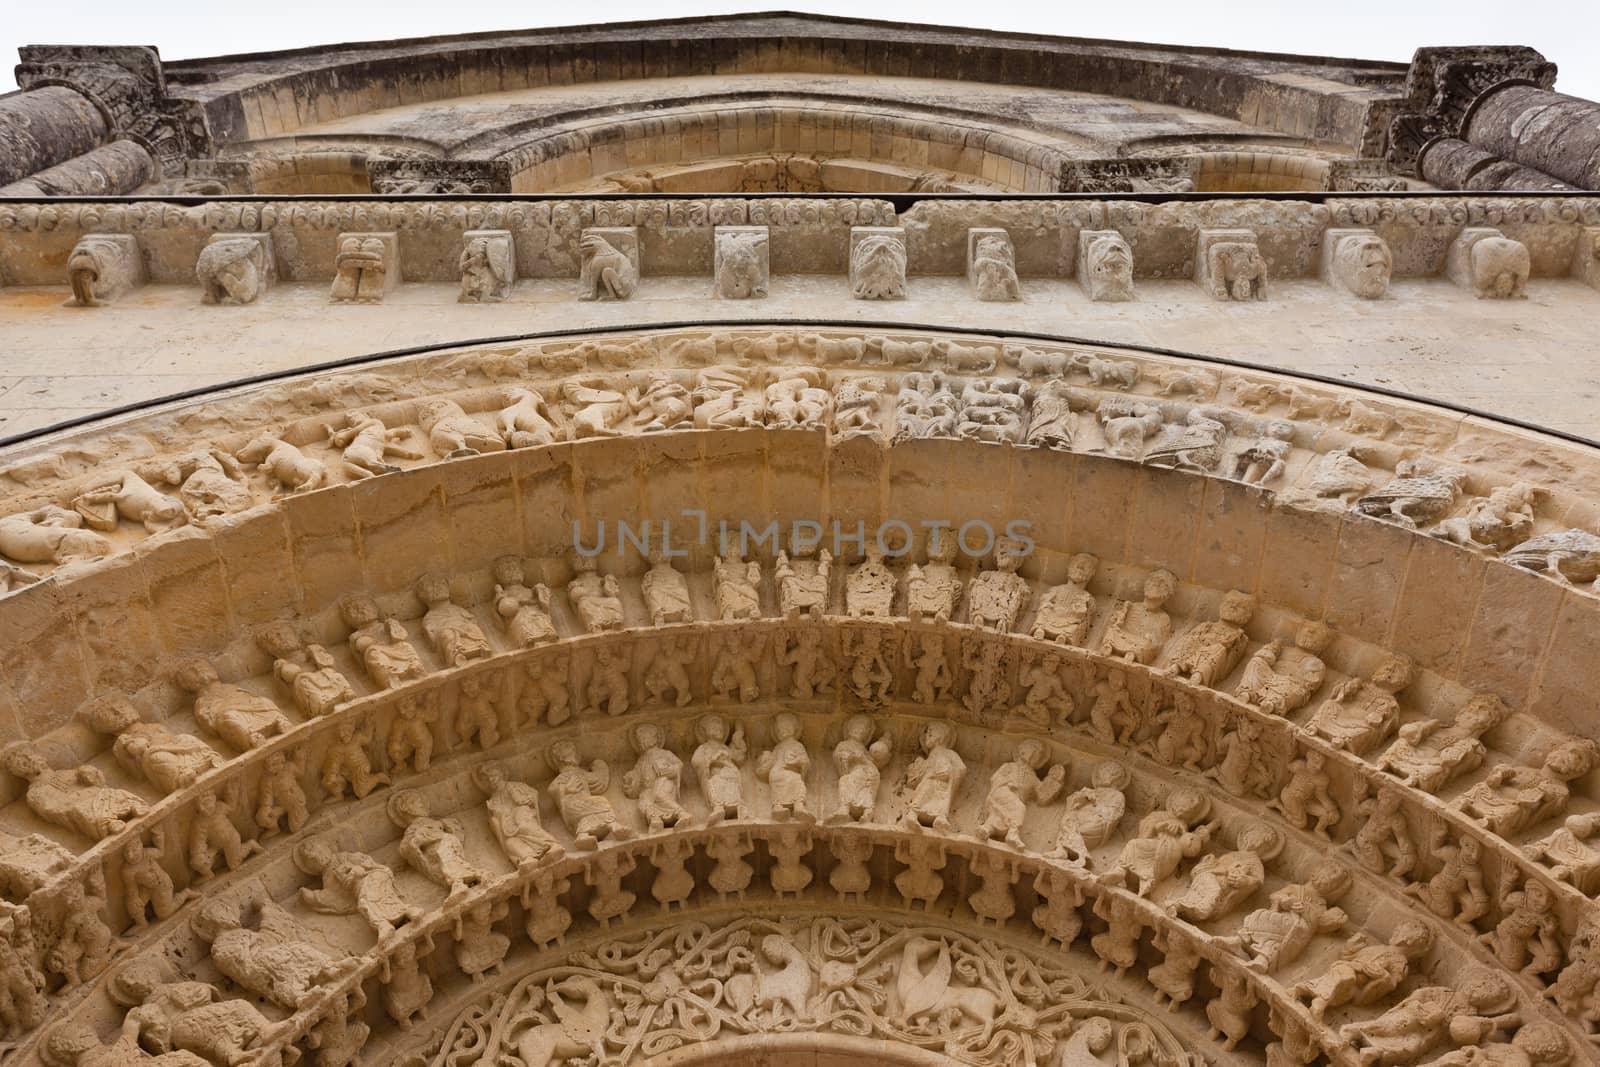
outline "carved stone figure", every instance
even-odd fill
[[[1199,712],[1194,697],[1182,690],[1174,690],[1169,695],[1172,705],[1156,715],[1154,722],[1158,730],[1152,746],[1156,761],[1164,766],[1173,767],[1180,766],[1191,771],[1198,771],[1210,752],[1211,744],[1211,723]],[[1137,718],[1133,717],[1126,721],[1137,724]]]
[[[434,944],[429,934],[420,945],[414,941],[401,941],[384,960],[379,976],[383,986],[382,999],[386,1011],[403,1031],[412,1027],[414,1018],[426,1014],[426,1009],[433,997],[432,981],[419,967],[421,958],[431,953]]]
[[[271,261],[270,237],[263,235],[218,235],[211,237],[200,253],[196,263],[196,276],[202,290],[202,301],[207,304],[226,304],[239,305],[253,303],[267,288],[274,274],[274,267]]]
[[[456,942],[455,955],[459,967],[474,981],[481,981],[485,973],[498,973],[511,944],[511,938],[494,930],[494,924],[506,918],[509,913],[509,903],[503,900],[498,902],[483,900],[461,911],[457,916],[454,933]]]
[[[1210,472],[1218,470],[1224,457],[1231,413],[1210,404],[1173,412],[1173,417],[1163,420],[1155,436],[1143,453],[1142,459],[1145,464],[1195,472]],[[1108,423],[1107,432],[1109,441],[1112,428]]]
[[[520,869],[557,861],[566,851],[543,826],[539,811],[538,792],[532,785],[508,778],[504,768],[495,763],[485,763],[473,769],[472,780],[487,796],[486,805],[490,829],[509,860]]]
[[[1145,580],[1143,588],[1144,598],[1142,603],[1119,600],[1113,608],[1098,649],[1099,654],[1122,658],[1132,663],[1151,664],[1171,635],[1171,619],[1163,607],[1176,590],[1176,579],[1166,570],[1155,570]]]
[[[758,779],[768,783],[772,818],[779,820],[794,819],[804,822],[815,822],[815,816],[808,806],[808,791],[806,776],[810,766],[809,752],[800,738],[800,720],[792,713],[782,712],[773,719],[774,744],[759,757],[755,768]]]
[[[61,976],[67,989],[72,989],[104,973],[120,944],[105,921],[107,894],[103,872],[96,868],[83,880],[71,879],[63,887],[61,901],[61,917],[54,946],[44,956],[43,964],[48,971]],[[25,1001],[29,995],[24,991],[21,998],[13,990],[11,1014],[18,1015],[19,1000]],[[8,971],[10,982],[19,977],[7,968],[0,968]],[[0,1021],[9,1022],[4,1011],[0,1011]]]
[[[707,826],[712,826],[725,819],[742,819],[747,816],[743,794],[743,765],[748,752],[742,725],[735,724],[730,735],[726,721],[719,715],[705,715],[696,722],[695,733],[698,744],[690,759],[708,806]]]
[[[684,907],[695,888],[695,878],[685,864],[695,856],[695,842],[686,838],[668,838],[653,845],[649,852],[650,861],[656,872],[651,885],[651,895],[658,901],[663,911],[669,911],[674,903]]]
[[[717,602],[719,619],[724,622],[758,618],[760,614],[760,591],[761,571],[760,564],[754,561],[746,562],[738,550],[731,548],[717,559],[713,567],[713,591]]]
[[[404,770],[409,762],[410,769],[418,773],[426,772],[430,766],[435,744],[433,725],[438,720],[437,692],[420,696],[414,693],[405,693],[395,704],[395,716],[391,722],[386,751],[396,771]]]
[[[1349,940],[1341,954],[1320,976],[1297,983],[1290,990],[1291,996],[1308,1001],[1311,1016],[1320,1023],[1328,1010],[1349,1004],[1366,1005],[1377,1003],[1390,994],[1406,977],[1412,965],[1418,962],[1432,947],[1433,936],[1429,926],[1414,920],[1405,920],[1396,926],[1387,944],[1372,944],[1364,934],[1358,933]]]
[[[571,716],[571,698],[569,690],[570,658],[565,651],[556,651],[528,661],[524,669],[524,682],[519,696],[518,709],[523,722],[530,725],[543,721],[553,726],[563,724]]]
[[[222,682],[211,665],[204,660],[194,659],[178,669],[172,677],[178,686],[194,695],[194,714],[197,722],[236,749],[251,750],[292,729],[292,724],[272,700],[249,692],[241,687]]]
[[[789,370],[787,375],[769,384],[766,390],[767,424],[771,428],[798,430],[821,430],[826,426],[832,413],[833,394],[826,386],[827,376],[817,368],[799,367]]]
[[[418,597],[426,607],[422,622],[422,629],[430,644],[449,667],[461,667],[472,661],[492,654],[493,649],[471,610],[453,602],[449,579],[441,573],[429,573],[419,578],[415,586]]]
[[[1130,745],[1143,722],[1143,714],[1135,705],[1127,685],[1127,672],[1111,666],[1106,671],[1106,676],[1093,684],[1093,698],[1089,708],[1089,720],[1090,732],[1105,744]]]
[[[495,581],[494,604],[496,613],[503,622],[508,636],[517,647],[530,647],[557,640],[559,636],[549,613],[551,593],[543,583],[527,586],[523,562],[516,556],[502,556],[493,561],[492,572]]]
[[[1281,419],[1251,420],[1245,425],[1249,432],[1229,448],[1223,469],[1233,478],[1247,484],[1264,485],[1278,480],[1285,472],[1293,446],[1295,423]]]
[[[351,971],[359,962],[351,958],[337,960],[311,942],[309,933],[290,913],[257,890],[249,902],[258,917],[255,930],[243,926],[236,902],[216,899],[199,908],[189,924],[201,941],[208,945],[211,960],[219,971],[239,986],[289,1011],[297,1011],[318,992],[318,987]]]
[[[513,449],[535,447],[552,443],[560,438],[543,395],[536,390],[520,387],[504,389],[500,402],[504,405],[495,411],[493,418],[495,427],[507,447]]]
[[[236,785],[221,799],[214,789],[197,795],[189,829],[186,854],[196,884],[213,878],[217,857],[223,858],[229,871],[237,870],[248,857],[262,851],[263,846],[257,841],[245,842],[234,821],[234,810],[237,805],[237,789]]]
[[[955,437],[959,420],[959,401],[952,389],[949,381],[940,371],[928,372],[911,372],[902,377],[895,403],[893,444],[911,440]]]
[[[1210,1028],[1209,1036],[1214,1040],[1221,1039],[1224,1051],[1232,1051],[1250,1031],[1254,1011],[1259,999],[1255,989],[1244,974],[1224,972],[1218,976],[1219,996],[1207,1002],[1206,1013]]]
[[[264,762],[262,775],[258,788],[254,820],[263,837],[271,837],[282,830],[282,824],[286,824],[290,833],[297,833],[304,825],[309,816],[309,808],[301,779],[304,773],[306,756],[303,746],[290,754],[279,751],[269,753]]]
[[[996,852],[979,851],[969,860],[969,870],[980,882],[979,889],[968,897],[968,903],[981,925],[987,921],[1002,925],[1015,914],[1016,906],[1012,888],[1019,879],[1019,870],[1015,857]]]
[[[1502,977],[1485,969],[1473,969],[1460,985],[1426,986],[1414,991],[1375,1019],[1349,1023],[1338,1029],[1341,1040],[1355,1049],[1362,1066],[1417,1065],[1425,1055],[1445,1044],[1476,1047],[1499,1032],[1514,1029],[1522,1022],[1515,993]]]
[[[504,451],[508,445],[499,427],[485,422],[475,415],[469,415],[455,400],[439,397],[420,400],[417,405],[420,428],[435,454],[446,460],[487,453]]]
[[[219,990],[206,982],[170,980],[153,957],[144,957],[118,971],[110,981],[111,998],[127,1010],[123,1026],[124,1037],[132,1035],[139,1045],[167,1061],[174,1049],[189,1053],[216,1067],[237,1067],[253,1061],[272,1067],[282,1062],[279,1057],[261,1053],[287,1026],[270,1022],[253,1004],[241,999],[224,999]]]
[[[1099,564],[1098,557],[1084,553],[1073,555],[1067,562],[1067,583],[1051,587],[1039,598],[1031,631],[1032,637],[1039,640],[1049,640],[1076,647],[1084,647],[1095,615],[1095,601],[1087,586],[1094,576]]]
[[[738,227],[718,226],[714,233],[714,260],[713,269],[716,296],[726,299],[744,299],[765,297],[768,291],[769,273],[768,231],[766,227]]]
[[[926,705],[947,699],[954,684],[954,670],[947,655],[945,635],[941,632],[924,630],[908,632],[903,649],[903,658],[916,672],[913,688],[913,696],[916,701]]]
[[[324,790],[332,800],[341,798],[348,787],[357,798],[363,798],[379,785],[390,782],[389,775],[373,771],[367,749],[372,739],[370,723],[347,719],[339,723],[325,753],[321,778]]]
[[[1395,466],[1396,477],[1380,489],[1357,499],[1353,508],[1360,513],[1393,521],[1409,529],[1443,518],[1456,505],[1464,480],[1464,473],[1458,470],[1427,470],[1420,461],[1402,460]]]
[[[515,251],[510,231],[483,230],[465,232],[463,249],[458,258],[461,286],[457,302],[466,303],[503,302],[510,294],[516,279]]]
[[[1267,806],[1280,812],[1291,826],[1303,830],[1313,819],[1312,832],[1325,837],[1330,828],[1338,823],[1341,812],[1331,793],[1331,779],[1326,769],[1326,757],[1318,750],[1309,748],[1289,763],[1289,771],[1281,791],[1276,798],[1268,801]]]
[[[814,876],[810,865],[806,862],[814,846],[814,839],[809,829],[793,826],[784,826],[768,839],[768,849],[773,861],[769,871],[769,878],[774,895],[781,899],[787,895],[798,895],[810,884]]]
[[[976,378],[968,381],[962,390],[957,432],[959,438],[997,443],[1018,444],[1023,443],[1028,423],[1028,400],[1031,392],[1024,382],[1006,378]]]
[[[1503,765],[1493,769],[1487,777],[1454,801],[1453,806],[1503,837],[1511,837],[1564,809],[1569,795],[1568,783],[1589,773],[1594,767],[1600,748],[1594,741],[1586,739],[1568,739],[1551,749],[1539,767]]]
[[[1071,450],[1075,407],[1082,408],[1084,404],[1071,388],[1060,380],[1045,381],[1032,390],[1032,406],[1029,416],[1025,444],[1064,450]]]
[[[1086,230],[1079,233],[1079,281],[1092,301],[1121,302],[1134,300],[1132,250],[1121,233],[1113,230]]]
[[[338,706],[355,698],[355,692],[349,681],[337,667],[333,657],[323,645],[311,643],[303,644],[291,625],[274,625],[266,627],[256,633],[256,643],[266,652],[274,657],[272,672],[276,680],[287,688],[296,705],[305,716],[315,718],[328,714]]]
[[[1078,910],[1085,901],[1082,886],[1071,876],[1050,866],[1041,866],[1035,878],[1034,888],[1042,902],[1034,909],[1031,919],[1041,932],[1041,941],[1046,944],[1053,940],[1064,946],[1070,945],[1080,934],[1083,928],[1083,918]]]
[[[1123,764],[1114,760],[1107,760],[1097,764],[1091,774],[1090,785],[1075,791],[1065,801],[1054,848],[1048,855],[1074,868],[1087,869],[1093,865],[1092,852],[1107,843],[1113,836],[1126,810],[1126,791],[1130,783],[1130,774]]]
[[[1398,722],[1399,708],[1397,697],[1413,680],[1412,660],[1402,654],[1394,653],[1385,656],[1374,670],[1370,683],[1352,677],[1339,684],[1305,724],[1307,730],[1326,739],[1329,743],[1358,755],[1364,755],[1372,751],[1393,733]]]
[[[1357,802],[1354,813],[1363,820],[1351,846],[1359,862],[1370,871],[1402,879],[1414,870],[1417,860],[1417,851],[1409,824],[1404,813],[1404,798],[1398,788],[1380,787],[1375,797],[1365,797]]]
[[[1206,250],[1208,275],[1213,298],[1220,300],[1247,301],[1266,300],[1267,264],[1255,243],[1239,241],[1217,241]]]
[[[1212,825],[1200,823],[1209,811],[1209,798],[1186,788],[1177,788],[1169,794],[1163,807],[1147,814],[1140,821],[1136,835],[1125,844],[1115,866],[1104,876],[1109,884],[1122,886],[1132,879],[1137,896],[1147,896],[1154,887],[1175,874],[1184,859],[1197,857],[1203,852],[1212,832]]]
[[[1591,843],[1600,831],[1600,818],[1591,814],[1569,816],[1561,827],[1541,840],[1525,846],[1524,850],[1528,855],[1549,865],[1551,875],[1574,886],[1587,895],[1592,896],[1600,889],[1600,848]]]
[[[26,782],[25,800],[32,812],[46,822],[83,835],[96,841],[120,832],[128,821],[145,815],[146,804],[134,794],[107,786],[104,775],[88,764],[61,770],[52,769],[41,752],[30,743],[18,741],[5,748],[2,757],[5,770]]]
[[[426,802],[420,793],[408,790],[391,794],[386,806],[389,817],[403,832],[398,853],[408,866],[447,890],[450,898],[456,898],[483,883],[485,874],[467,858],[462,825],[457,819],[433,817],[429,814]]]
[[[1244,626],[1252,619],[1255,608],[1255,597],[1235,590],[1225,595],[1219,608],[1219,619],[1214,622],[1201,622],[1175,640],[1167,671],[1197,684],[1214,687],[1233,670],[1242,656],[1248,641]]]
[[[140,470],[144,476],[166,485],[177,487],[179,498],[193,520],[202,523],[247,509],[255,505],[255,498],[246,482],[243,469],[232,455],[218,448],[202,448],[147,465]]]
[[[586,230],[580,239],[579,248],[582,259],[580,274],[580,299],[587,300],[607,299],[624,300],[632,296],[639,282],[639,268],[632,255],[613,244],[607,237],[615,235],[595,230]]]
[[[137,1033],[122,1032],[110,1045],[103,1045],[92,1029],[77,1021],[67,1020],[56,1025],[44,1039],[39,1048],[40,1059],[49,1067],[211,1067],[207,1060],[185,1050],[175,1050],[157,1055],[140,1048]]]
[[[1572,529],[1532,538],[1505,552],[1501,558],[1509,564],[1545,574],[1565,584],[1600,581],[1600,536],[1584,530]],[[0,550],[21,559],[5,547],[4,520],[0,520]]]
[[[1104,893],[1097,896],[1092,911],[1107,922],[1107,929],[1090,937],[1090,948],[1101,959],[1101,970],[1112,970],[1119,977],[1137,962],[1139,944],[1144,928],[1143,918],[1140,910],[1134,902],[1119,894]]]
[[[557,878],[550,869],[536,870],[531,881],[524,885],[522,903],[527,916],[526,930],[530,941],[543,949],[550,943],[564,941],[564,933],[570,927],[572,920],[570,911],[559,902],[559,898],[571,889],[570,879],[565,877]]]
[[[82,486],[72,502],[72,508],[91,529],[107,532],[116,530],[121,519],[141,524],[148,533],[157,533],[173,529],[188,522],[188,515],[182,501],[157,489],[137,473],[130,471],[120,471],[96,477]]]
[[[665,738],[661,727],[653,723],[640,723],[631,730],[631,740],[638,757],[633,769],[625,774],[622,780],[623,794],[636,801],[649,833],[655,833],[688,820],[689,814],[680,801],[682,760],[665,747]]]
[[[937,873],[948,863],[945,843],[936,837],[923,840],[899,840],[895,846],[895,858],[908,868],[895,876],[894,885],[905,901],[908,908],[919,901],[925,910],[929,910],[943,893],[944,879]]]
[[[710,643],[714,651],[711,667],[710,683],[712,692],[720,698],[749,704],[761,696],[760,670],[766,647],[766,635],[759,631],[730,630],[710,637]]]
[[[745,860],[755,849],[749,833],[724,831],[711,834],[705,839],[705,851],[714,866],[705,880],[724,902],[731,893],[742,899],[754,875],[754,868]]]
[[[1012,630],[1028,600],[1028,582],[1017,573],[1027,554],[1027,546],[1018,540],[1003,536],[996,543],[994,569],[981,571],[971,582],[968,593],[968,614],[971,624],[981,628],[1004,633]]]
[[[1195,995],[1197,970],[1202,958],[1195,939],[1174,929],[1159,929],[1154,936],[1155,947],[1164,954],[1162,962],[1148,969],[1147,978],[1156,991],[1155,999],[1158,1004],[1165,997],[1169,1011],[1175,1011]]]
[[[1386,295],[1393,266],[1393,257],[1386,242],[1373,231],[1352,230],[1326,234],[1323,246],[1324,263],[1322,272],[1326,280],[1362,299],[1379,299]]]
[[[985,839],[1003,838],[1007,844],[1019,849],[1027,848],[1021,836],[1021,827],[1031,804],[1049,804],[1057,797],[1065,781],[1066,766],[1058,762],[1041,777],[1039,772],[1048,760],[1049,753],[1043,743],[1029,738],[1018,745],[1013,759],[1003,764],[992,773],[978,834]]]
[[[1009,644],[1002,639],[981,634],[969,634],[961,647],[961,665],[968,670],[968,688],[962,699],[962,705],[974,715],[997,713],[1009,703],[1011,692],[1009,678],[1012,653]]]
[[[405,428],[391,429],[376,417],[357,411],[346,412],[346,427],[336,430],[329,426],[329,445],[342,449],[342,466],[346,475],[354,480],[398,472],[401,468],[388,462],[390,456],[413,460],[423,459],[423,452],[400,443],[411,432]]]
[[[1058,720],[1065,721],[1074,709],[1074,701],[1063,679],[1065,664],[1060,655],[1047,651],[1042,655],[1032,655],[1019,670],[1019,682],[1025,691],[1023,701],[1012,709],[1012,714],[1040,728],[1048,728]]]
[[[1462,515],[1441,520],[1430,532],[1462,546],[1504,552],[1527,540],[1533,531],[1535,519],[1534,504],[1543,491],[1520,481],[1508,486],[1496,486],[1487,497],[1473,498]]]
[[[1167,907],[1171,914],[1191,922],[1210,922],[1232,913],[1265,883],[1265,863],[1276,857],[1285,844],[1282,835],[1264,824],[1251,824],[1238,833],[1234,851],[1205,854],[1194,867],[1186,891]]]
[[[638,866],[634,855],[618,850],[601,850],[584,870],[585,881],[592,889],[588,909],[591,916],[603,926],[608,926],[611,920],[623,917],[630,911],[637,898],[635,893],[622,887],[622,880]]]
[[[579,850],[595,849],[601,839],[628,840],[633,834],[628,828],[618,824],[610,802],[605,795],[610,783],[610,771],[605,762],[596,758],[587,770],[581,766],[576,746],[569,740],[560,740],[550,746],[548,758],[555,775],[546,790],[555,800],[563,821]]]
[[[852,242],[849,260],[849,278],[851,293],[856,299],[903,299],[906,293],[907,252],[904,231],[897,228],[873,228],[860,227],[852,229]]]
[[[649,653],[642,681],[649,701],[658,704],[670,701],[679,707],[685,706],[695,699],[689,671],[698,660],[699,639],[691,635],[682,634],[657,640],[649,647]]]
[[[67,278],[74,297],[71,302],[81,306],[98,306],[112,303],[144,280],[143,263],[136,237],[131,234],[86,234],[77,241],[66,260]]]
[[[1457,713],[1453,722],[1447,727],[1435,719],[1425,718],[1400,726],[1397,739],[1375,761],[1377,766],[1398,778],[1403,783],[1435,794],[1448,782],[1481,766],[1487,751],[1480,738],[1504,720],[1511,713],[1501,700],[1492,694],[1476,694]]]
[[[147,926],[151,911],[158,920],[166,919],[196,895],[191,890],[175,891],[174,883],[162,864],[167,852],[165,830],[159,827],[151,832],[151,844],[146,844],[139,834],[127,841],[122,850],[121,872],[125,910],[134,927],[141,929]]]
[[[977,298],[982,301],[1015,301],[1021,299],[1015,261],[1015,254],[1010,237],[1003,229],[976,229],[968,231],[968,257],[967,270],[968,280]]]
[[[923,728],[921,739],[922,755],[914,759],[906,770],[904,787],[911,792],[903,819],[906,828],[919,831],[931,827],[935,832],[948,833],[954,829],[950,819],[953,802],[966,775],[966,764],[954,748],[956,739],[954,726],[944,721],[931,721]]]
[[[1354,880],[1347,869],[1334,861],[1321,861],[1313,868],[1306,882],[1288,884],[1274,891],[1268,898],[1268,907],[1249,912],[1236,933],[1218,941],[1240,951],[1253,969],[1271,974],[1297,960],[1316,936],[1336,933],[1348,923],[1348,915],[1336,905],[1350,890]]]
[[[341,618],[350,630],[348,641],[350,649],[375,684],[381,689],[394,689],[423,676],[426,672],[418,653],[409,643],[406,629],[396,618],[382,615],[375,600],[363,594],[352,594],[341,600],[339,607]]]
[[[302,887],[299,891],[300,902],[312,911],[335,915],[359,915],[373,930],[380,942],[388,939],[398,928],[422,918],[423,909],[407,902],[397,888],[393,871],[363,852],[338,850],[326,840],[313,838],[296,845],[293,855],[295,865],[305,874],[320,878],[321,888]]]
[[[1448,827],[1440,826],[1435,829],[1429,854],[1438,859],[1440,866],[1436,873],[1425,882],[1413,881],[1403,887],[1404,891],[1420,900],[1434,915],[1455,922],[1465,930],[1476,934],[1475,921],[1489,912],[1491,898],[1486,888],[1482,862],[1482,844],[1472,835],[1452,836]]]
[[[335,273],[330,294],[333,302],[380,302],[388,290],[396,287],[400,281],[399,250],[396,234],[388,233],[341,233],[334,260]]]
[[[170,730],[162,724],[141,722],[138,710],[121,694],[108,694],[91,702],[82,713],[85,721],[98,732],[115,736],[112,751],[119,765],[168,794],[182,790],[227,761],[200,738]]]
[[[91,530],[80,529],[85,523],[82,515],[55,505],[46,505],[35,510],[0,518],[0,553],[18,563],[43,563],[62,564],[110,555],[113,550],[110,540]]]
[[[1485,227],[1468,227],[1463,229],[1449,247],[1446,263],[1446,276],[1458,286],[1468,289],[1479,299],[1520,299],[1526,296],[1525,288],[1531,271],[1531,256],[1528,247],[1520,242],[1506,238],[1499,230]]]
[[[893,601],[897,583],[896,578],[885,562],[883,552],[877,545],[868,545],[863,562],[851,569],[846,580],[846,612],[852,618],[889,618],[893,616]]]
[[[1285,716],[1305,705],[1324,683],[1326,668],[1321,656],[1332,640],[1332,631],[1321,622],[1304,622],[1297,628],[1293,645],[1286,647],[1282,640],[1275,639],[1256,651],[1246,663],[1235,696],[1269,714]]]
[[[597,570],[597,560],[579,555],[572,561],[575,573],[567,588],[567,594],[586,632],[595,633],[622,629],[625,624],[619,584],[613,575],[600,575]]]
[[[500,677],[485,678],[481,673],[462,676],[458,686],[456,715],[454,721],[454,732],[459,743],[465,744],[475,740],[481,749],[494,748],[500,741],[499,711],[495,694],[490,687],[499,688]]]
[[[873,625],[845,629],[840,635],[840,652],[845,661],[845,680],[852,693],[865,705],[878,705],[887,702],[893,687],[894,675],[891,650],[887,646],[893,634]]]
[[[836,672],[832,656],[823,646],[823,631],[813,626],[800,626],[785,627],[779,660],[782,664],[791,668],[791,684],[794,696],[799,699],[808,700],[832,690]]]
[[[871,821],[876,804],[882,769],[888,762],[893,751],[888,737],[874,738],[876,724],[869,715],[854,715],[845,721],[843,737],[833,748],[833,762],[838,774],[838,808],[827,820],[831,823]]]
[[[1561,934],[1561,923],[1551,891],[1542,881],[1529,878],[1520,889],[1501,893],[1501,918],[1492,931],[1479,936],[1479,940],[1490,948],[1498,962],[1507,969],[1535,979],[1561,970],[1564,953]]]

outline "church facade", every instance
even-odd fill
[[[1554,66],[1529,47],[1420,47],[1410,65],[1007,34],[778,13],[367,43],[173,62],[147,47],[25,46],[0,128],[0,1019],[8,1062],[49,1067],[689,1067],[693,1065],[1566,1067],[1595,1061],[1600,1025],[1600,193],[1600,105],[1558,93]]]

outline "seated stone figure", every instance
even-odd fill
[[[1192,922],[1207,922],[1228,915],[1265,883],[1265,864],[1282,850],[1284,838],[1263,823],[1247,827],[1238,834],[1235,850],[1227,852],[1206,854],[1194,867],[1188,887],[1184,894],[1167,907],[1171,914]]]
[[[1458,713],[1449,727],[1430,717],[1400,726],[1397,739],[1377,759],[1378,766],[1399,778],[1403,782],[1432,793],[1451,781],[1481,765],[1487,751],[1480,737],[1507,717],[1509,710],[1499,698],[1491,694],[1477,694]]]
[[[1158,570],[1151,573],[1143,584],[1143,603],[1118,600],[1100,642],[1099,653],[1146,665],[1151,664],[1172,634],[1171,618],[1163,607],[1176,590],[1176,580],[1170,572]]]
[[[1394,991],[1407,976],[1411,966],[1422,958],[1433,945],[1433,934],[1428,926],[1416,920],[1405,920],[1395,928],[1387,944],[1374,945],[1362,932],[1353,936],[1339,957],[1318,977],[1301,981],[1290,989],[1291,997],[1309,999],[1309,1009],[1313,1019],[1321,1022],[1328,1010],[1349,1004],[1364,1005],[1376,1003]]]
[[[1385,656],[1374,671],[1370,683],[1353,677],[1340,684],[1306,724],[1306,729],[1357,755],[1365,755],[1393,733],[1399,717],[1397,694],[1406,688],[1412,680],[1413,668],[1410,659],[1398,653]]]
[[[1084,646],[1094,618],[1095,601],[1087,586],[1094,576],[1099,564],[1097,557],[1087,554],[1076,554],[1069,559],[1067,567],[1067,584],[1050,587],[1039,599],[1030,635],[1036,639],[1047,640],[1078,647]]]
[[[1247,662],[1234,695],[1269,714],[1285,716],[1305,705],[1324,683],[1326,668],[1321,656],[1331,641],[1332,631],[1320,622],[1305,622],[1297,629],[1293,645],[1286,649],[1282,640],[1275,640],[1262,647]]]
[[[1539,767],[1499,766],[1454,802],[1456,808],[1503,837],[1512,836],[1565,809],[1569,794],[1569,782],[1586,774],[1593,768],[1600,749],[1593,740],[1572,738],[1553,748]]]
[[[1235,589],[1226,594],[1220,606],[1218,620],[1198,623],[1175,641],[1168,670],[1199,685],[1213,687],[1230,673],[1242,656],[1248,641],[1244,627],[1253,617],[1256,598]]]
[[[416,592],[427,608],[422,620],[422,629],[429,642],[450,667],[460,667],[473,660],[485,657],[493,652],[484,632],[471,611],[453,601],[448,577],[434,573],[425,575],[417,581]]]
[[[293,725],[271,699],[251,693],[239,686],[222,682],[213,667],[205,660],[195,659],[182,667],[174,674],[174,681],[182,688],[194,694],[194,716],[199,725],[221,737],[228,744],[242,751],[253,749],[290,730]]]
[[[426,673],[418,652],[410,645],[405,627],[397,619],[382,616],[377,604],[371,597],[361,594],[352,594],[340,602],[340,614],[351,631],[348,640],[350,648],[375,684],[384,689],[396,688]]]
[[[108,695],[92,702],[84,712],[84,718],[96,731],[114,736],[113,754],[121,766],[169,794],[191,784],[203,775],[225,763],[224,758],[200,738],[170,730],[162,724],[142,722],[138,711],[126,698],[119,695]]]
[[[210,946],[210,958],[220,971],[238,985],[291,1012],[299,1009],[320,987],[359,966],[355,958],[336,959],[315,945],[306,929],[288,911],[258,892],[251,901],[259,917],[256,929],[247,929],[240,920],[237,905],[231,901],[215,900],[197,910],[190,924],[199,938]]]
[[[1218,940],[1244,954],[1250,967],[1269,974],[1296,961],[1318,934],[1331,934],[1343,928],[1349,920],[1347,914],[1335,905],[1351,888],[1353,880],[1348,869],[1335,861],[1324,861],[1313,868],[1306,882],[1286,885],[1272,892],[1267,907],[1247,913],[1236,934]]]

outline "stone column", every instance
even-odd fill
[[[81,93],[62,85],[47,85],[0,98],[0,185],[6,185],[90,151],[104,144],[111,134],[105,113]]]
[[[132,192],[153,178],[158,171],[155,162],[143,146],[128,140],[117,140],[60,164],[40,171],[23,180],[0,187],[0,197],[95,195],[122,195]]]
[[[1600,189],[1600,104],[1525,83],[1508,83],[1490,89],[1476,99],[1462,129],[1465,139],[1491,153],[1542,172],[1580,189]]]
[[[1418,157],[1418,169],[1423,179],[1442,189],[1477,190],[1532,190],[1556,192],[1574,191],[1574,187],[1559,181],[1540,171],[1508,161],[1460,138],[1441,137],[1428,142]]]

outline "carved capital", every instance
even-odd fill
[[[1390,124],[1389,160],[1392,166],[1405,173],[1416,174],[1417,159],[1427,142],[1442,136],[1460,136],[1474,107],[1488,92],[1507,84],[1526,84],[1549,90],[1553,87],[1557,67],[1536,50],[1525,46],[1422,47],[1415,52],[1407,77],[1405,102],[1401,113]]]

